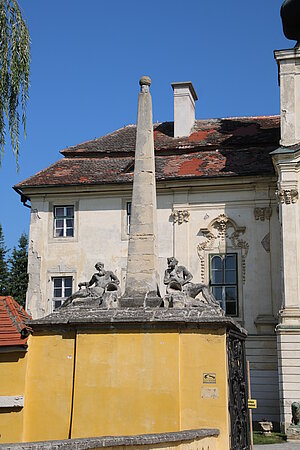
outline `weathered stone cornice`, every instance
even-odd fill
[[[71,306],[58,309],[48,316],[38,319],[29,322],[33,332],[40,330],[57,328],[62,329],[84,327],[92,328],[96,326],[101,329],[122,328],[126,329],[139,327],[150,329],[173,328],[178,326],[182,326],[190,328],[196,328],[205,326],[224,327],[232,328],[246,336],[247,332],[232,318],[220,315],[219,310],[203,303],[203,307],[178,309],[174,308],[131,308],[109,309],[102,309],[96,306],[88,306],[83,305]]]
[[[168,443],[173,443],[185,441],[190,441],[210,437],[215,437],[219,436],[220,432],[218,429],[195,429],[175,432],[126,436],[109,436],[103,437],[61,440],[50,441],[32,442],[12,444],[0,444],[0,449],[11,450],[48,450],[52,449],[71,450],[85,450],[112,447],[124,447],[128,446],[137,448],[144,445],[150,445]]]

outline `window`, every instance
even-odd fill
[[[237,253],[228,253],[223,255],[210,255],[210,283],[212,291],[215,297],[220,303],[226,314],[232,316],[238,316],[238,285],[237,262]]]
[[[54,237],[74,237],[74,206],[54,206]]]
[[[73,280],[72,276],[67,276],[65,277],[54,277],[52,278],[53,286],[53,309],[55,309],[62,305],[63,301],[71,295],[72,295],[72,284]]]
[[[131,202],[127,202],[126,205],[126,212],[127,234],[131,233],[130,232],[130,227],[131,211]]]

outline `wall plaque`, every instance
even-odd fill
[[[216,373],[204,373],[203,376],[203,383],[206,384],[216,384]]]

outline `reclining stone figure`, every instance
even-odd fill
[[[169,302],[169,306],[178,307],[193,307],[202,306],[205,304],[220,309],[220,305],[213,295],[210,291],[208,286],[204,284],[200,284],[192,283],[193,275],[189,272],[185,266],[179,266],[178,261],[175,257],[167,258],[168,267],[165,271],[164,278],[164,284],[167,285],[166,294],[164,301],[166,307]],[[203,300],[196,298],[199,293],[202,293]]]
[[[73,300],[80,299],[94,298],[95,299],[101,299],[100,305],[101,303],[104,306],[113,306],[105,304],[110,300],[115,302],[117,298],[119,298],[121,293],[120,288],[120,282],[117,276],[111,271],[105,271],[103,262],[98,262],[95,266],[97,272],[93,274],[93,275],[89,282],[82,282],[78,284],[79,290],[73,294],[63,303],[62,307],[65,307],[71,304]]]

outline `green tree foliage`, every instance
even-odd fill
[[[24,134],[26,137],[26,105],[28,97],[29,87],[30,53],[30,38],[28,28],[22,16],[22,13],[16,0],[0,0],[0,164],[4,154],[5,141],[6,119],[8,123],[11,144],[18,168],[19,145],[19,129],[20,125],[19,110],[22,109],[22,122],[24,130]]]
[[[18,247],[13,248],[11,256],[9,260],[10,269],[8,279],[8,293],[20,304],[24,307],[25,306],[26,294],[28,282],[27,266],[28,258],[27,248],[28,246],[28,240],[27,235],[23,233],[20,238],[18,242]]]
[[[6,258],[7,251],[8,251],[5,246],[4,237],[2,227],[0,223],[0,295],[6,295],[7,293],[8,274],[8,270]]]

